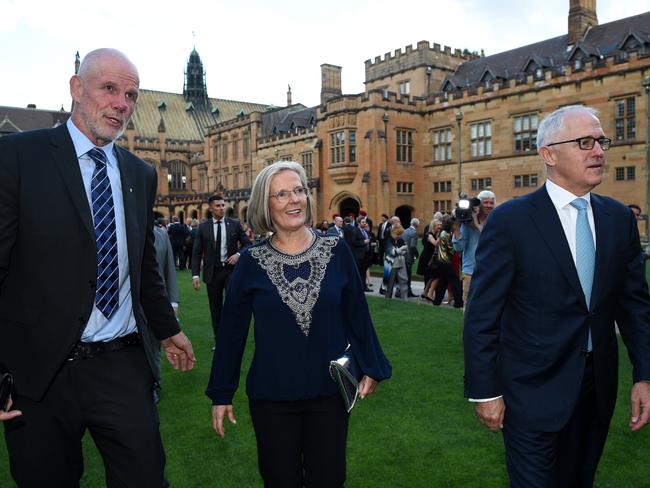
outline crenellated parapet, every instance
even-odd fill
[[[270,135],[265,137],[261,137],[257,139],[258,147],[261,149],[269,145],[273,145],[277,143],[281,144],[287,142],[291,142],[302,139],[306,137],[311,137],[315,135],[315,127],[311,128],[297,128],[289,132],[284,132]]]
[[[480,56],[471,53],[466,50],[454,49],[448,46],[441,47],[438,43],[431,44],[425,40],[417,43],[415,50],[411,45],[406,46],[403,52],[401,48],[396,49],[394,53],[388,52],[383,57],[377,56],[373,61],[369,59],[365,61],[366,84],[401,72],[419,67],[429,67],[452,71],[463,62],[476,59]]]

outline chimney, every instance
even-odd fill
[[[292,94],[290,85],[288,85],[287,98],[287,106],[291,106],[292,104]]]
[[[330,99],[342,95],[341,86],[341,73],[342,67],[328,64],[322,64],[321,67],[322,82],[321,91],[321,104],[325,104]]]
[[[568,19],[568,44],[573,45],[583,37],[589,27],[598,26],[598,21],[596,11],[596,0],[570,0],[570,7]]]

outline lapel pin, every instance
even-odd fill
[[[133,190],[132,187],[131,189],[130,187],[129,190],[132,194]]]

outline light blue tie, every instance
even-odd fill
[[[578,210],[576,223],[576,266],[580,282],[585,296],[585,300],[588,308],[590,307],[590,303],[595,266],[595,248],[591,228],[589,223],[587,211],[588,203],[584,198],[577,198],[569,204]],[[587,351],[592,351],[591,331],[589,329]]]

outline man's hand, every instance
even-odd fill
[[[232,424],[236,424],[236,419],[234,414],[233,405],[212,405],[212,424],[213,428],[218,435],[223,439],[225,435],[224,424],[224,418],[227,414],[229,420]]]
[[[10,396],[6,407],[7,408],[6,412],[5,410],[0,410],[0,421],[4,421],[12,419],[21,415],[23,413],[19,410],[11,410],[11,407],[13,403],[13,402]]]
[[[378,382],[372,378],[364,375],[362,379],[359,384],[358,388],[360,397],[363,399],[367,396],[372,394],[375,390]]]
[[[192,369],[196,360],[193,351],[191,343],[185,334],[182,331],[161,341],[162,346],[165,351],[168,360],[176,370],[187,371]]]
[[[641,381],[633,384],[631,395],[631,417],[629,425],[632,431],[636,431],[640,429],[645,425],[650,422],[650,381]]]
[[[195,291],[198,291],[200,288],[200,281],[199,277],[193,277],[192,280],[192,285]]]
[[[480,421],[490,429],[491,431],[496,432],[500,431],[503,427],[503,423],[505,411],[505,404],[502,397],[497,399],[484,402],[476,402],[476,413]]]
[[[227,264],[231,266],[234,266],[237,262],[239,258],[240,254],[238,253],[236,253],[232,255],[227,259]]]

